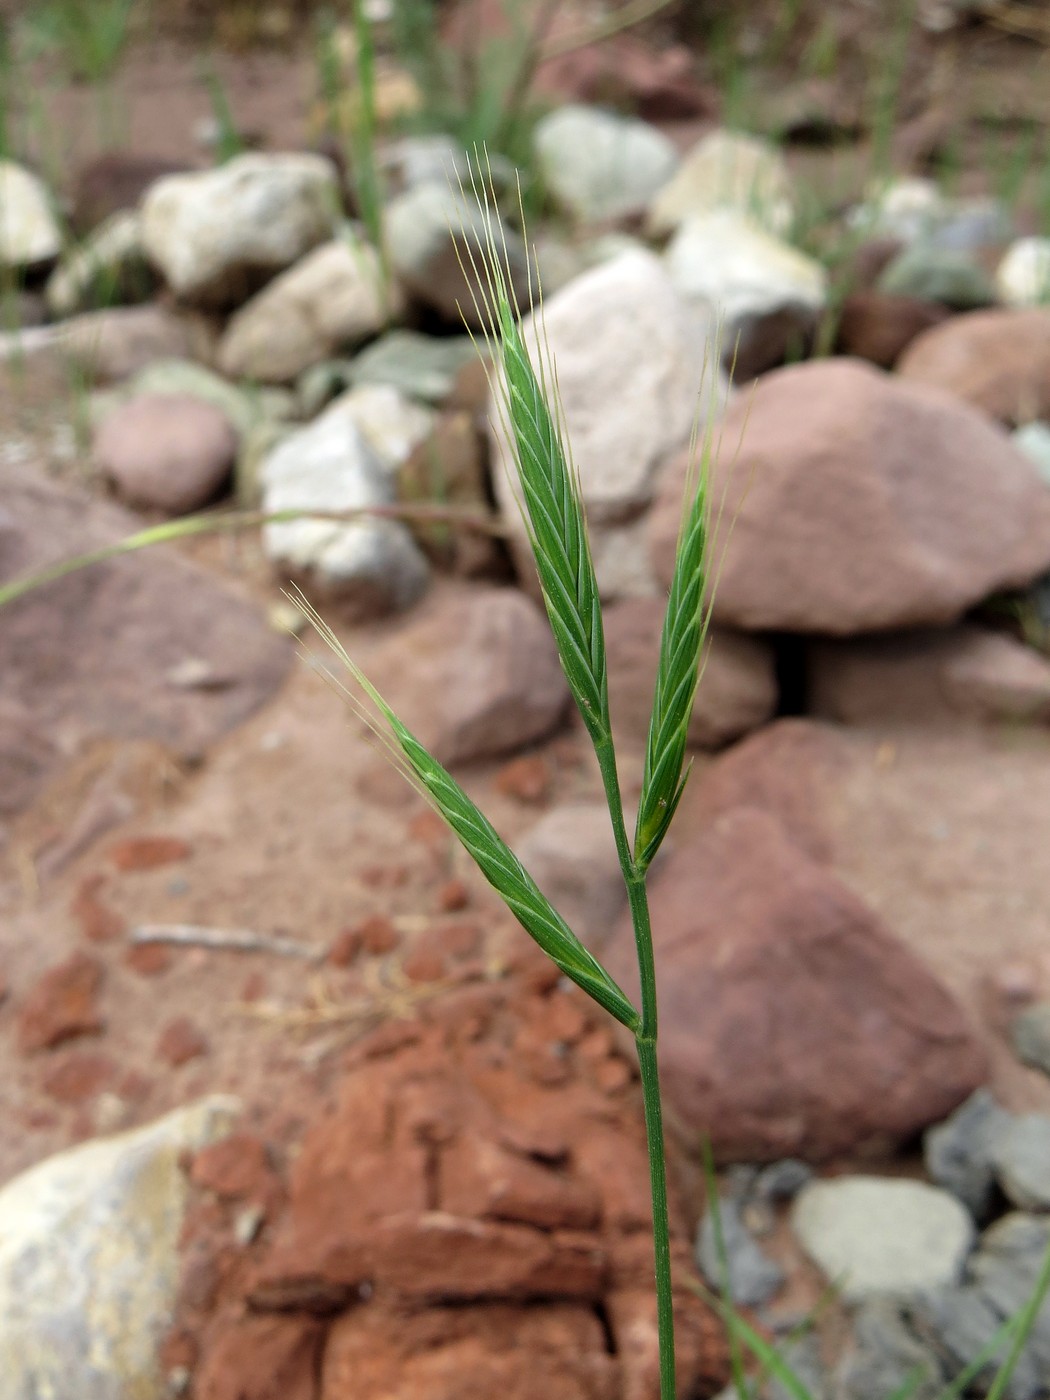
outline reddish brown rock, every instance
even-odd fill
[[[453,878],[446,881],[438,890],[437,901],[440,911],[447,913],[459,912],[469,905],[469,891],[463,880],[458,878]]]
[[[114,1061],[106,1055],[84,1052],[74,1052],[47,1071],[42,1081],[43,1090],[51,1098],[68,1105],[77,1105],[93,1098],[116,1082],[119,1072]]]
[[[196,1377],[194,1392],[198,1400],[317,1400],[317,1381],[322,1350],[323,1328],[316,1320],[299,1316],[285,1317],[238,1317],[222,1319],[209,1335],[205,1359]]]
[[[73,225],[81,236],[88,234],[107,218],[118,211],[135,209],[148,188],[160,178],[185,171],[185,165],[165,157],[124,151],[107,153],[89,160],[75,174],[71,196]]]
[[[126,966],[140,976],[149,977],[157,977],[168,971],[174,961],[172,949],[160,943],[133,945],[127,952],[124,961]]]
[[[104,876],[96,874],[82,880],[70,905],[70,913],[79,926],[84,937],[93,942],[106,942],[121,937],[126,931],[126,920],[102,899],[101,894],[106,882]]]
[[[192,853],[188,843],[178,838],[161,836],[144,836],[123,839],[110,849],[109,857],[113,865],[121,872],[143,871],[157,868],[184,860]]]
[[[541,755],[524,755],[505,764],[496,775],[495,785],[502,794],[524,804],[540,804],[549,796],[552,779],[550,766]]]
[[[674,851],[653,877],[650,894],[661,1010],[661,1072],[672,1124],[694,1148],[708,1134],[720,1159],[750,1161],[799,1156],[812,1160],[899,1142],[947,1116],[987,1075],[986,1055],[952,996],[855,895],[790,841],[774,819],[742,808],[718,821],[695,847]],[[635,985],[633,934],[625,921],[605,956],[610,973],[628,989]]]
[[[856,360],[832,359],[782,369],[766,376],[730,406],[719,428],[724,445],[711,478],[724,522],[732,522],[712,606],[715,623],[746,629],[840,635],[951,622],[995,590],[1026,585],[1050,567],[1050,496],[1031,462],[982,414],[936,389],[886,375]],[[683,457],[666,474],[649,522],[653,564],[665,585],[670,582],[686,461]]]
[[[1050,660],[1010,636],[969,626],[950,629],[897,634],[877,638],[812,644],[808,665],[810,700],[813,713],[841,722],[858,725],[887,723],[938,724],[985,722],[1047,722],[1050,718]]]
[[[375,915],[367,918],[355,930],[359,936],[363,950],[372,956],[380,956],[394,951],[400,943],[400,936],[395,925],[385,915]]]
[[[443,764],[453,764],[499,756],[552,733],[567,712],[568,691],[546,619],[536,605],[514,588],[475,587],[438,592],[417,609],[412,620],[384,642],[370,668],[378,687],[404,722]]]
[[[947,319],[950,313],[943,305],[914,298],[873,291],[854,292],[845,299],[840,311],[836,341],[836,353],[865,359],[884,369],[892,368],[906,348],[923,332]]]
[[[363,944],[361,932],[358,928],[350,927],[340,931],[329,946],[326,956],[328,962],[331,966],[342,968],[350,966],[361,953]]]
[[[44,974],[26,997],[19,1014],[18,1042],[23,1054],[51,1048],[69,1039],[100,1032],[104,1024],[98,1002],[104,976],[102,964],[95,958],[84,953],[77,953]]]
[[[279,1187],[279,1183],[270,1161],[267,1146],[261,1138],[246,1132],[235,1132],[195,1154],[190,1171],[190,1178],[194,1185],[225,1198],[258,1201],[267,1201]]]
[[[1043,309],[990,309],[953,317],[942,325],[925,332],[914,341],[897,366],[899,374],[911,381],[945,390],[1004,423],[1016,425],[1050,416],[1050,311]]]
[[[156,1050],[157,1057],[174,1069],[208,1053],[208,1042],[197,1026],[186,1017],[179,1017],[168,1023],[162,1031],[158,1040]]]
[[[771,647],[758,639],[720,629],[709,634],[702,683],[699,687],[689,728],[689,744],[704,748],[718,748],[763,724],[774,714],[778,694]],[[632,743],[644,745],[647,738],[666,602],[655,597],[623,600],[606,608],[604,617],[609,673],[610,697],[614,726]]]

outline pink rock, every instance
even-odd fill
[[[729,408],[719,428],[723,449],[713,470],[712,490],[725,526],[725,552],[712,607],[715,623],[745,629],[843,634],[952,622],[995,590],[1025,585],[1050,567],[1050,496],[1032,465],[985,416],[935,389],[901,381],[854,360],[834,359],[786,368],[767,375]],[[670,582],[686,461],[683,457],[666,473],[649,523],[653,564],[665,585]]]
[[[661,1012],[661,1069],[670,1122],[694,1149],[706,1134],[722,1160],[770,1160],[793,1155],[813,1160],[899,1142],[944,1117],[985,1080],[986,1055],[952,996],[855,895],[790,841],[774,818],[740,808],[718,821],[695,847],[675,849],[652,878],[650,895]],[[625,918],[604,958],[610,972],[629,991],[636,987],[633,935]]]
[[[174,515],[186,514],[211,501],[229,477],[237,452],[237,434],[225,414],[212,405],[190,395],[142,394],[113,409],[96,432],[92,449],[96,465],[129,504]]]
[[[947,390],[969,404],[1006,423],[1016,425],[1045,417],[1050,411],[1050,312],[1045,309],[989,309],[957,316],[915,338],[898,364],[898,372],[911,381]]]

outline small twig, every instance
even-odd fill
[[[266,1022],[286,1030],[313,1030],[334,1026],[353,1026],[395,1019],[413,1020],[419,1006],[439,996],[457,984],[451,978],[422,983],[411,983],[398,968],[382,971],[367,965],[363,975],[367,996],[341,1001],[333,997],[322,980],[318,979],[311,985],[312,1005],[296,1007],[283,1007],[269,1003],[244,1003],[235,1008],[241,1015]]]
[[[315,961],[323,957],[323,950],[291,940],[242,929],[223,929],[181,924],[140,925],[131,931],[130,940],[134,945],[170,944],[208,948],[213,950],[245,952],[266,952],[277,956]]]

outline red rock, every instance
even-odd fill
[[[1050,567],[1050,496],[1031,462],[982,414],[936,389],[883,373],[856,360],[828,359],[775,371],[731,404],[718,429],[724,442],[741,448],[719,454],[710,485],[726,523],[731,523],[712,607],[715,623],[738,628],[841,635],[952,622],[996,590],[1024,586]],[[653,565],[664,585],[670,582],[686,462],[682,457],[663,477],[649,523]],[[954,320],[926,335],[938,335],[956,324]]]
[[[948,1115],[987,1075],[986,1053],[951,995],[854,894],[788,840],[776,820],[741,808],[718,821],[694,847],[674,850],[652,878],[650,892],[661,1014],[661,1074],[671,1122],[694,1149],[705,1133],[722,1160],[769,1160],[792,1155],[814,1160],[905,1140]],[[604,957],[611,974],[628,990],[636,987],[633,934],[625,920]]]
[[[417,941],[417,949],[432,951],[444,957],[459,959],[472,957],[478,951],[482,938],[482,930],[480,925],[469,920],[459,920],[435,925],[425,931]]]
[[[897,366],[899,374],[910,381],[948,391],[970,405],[1007,424],[1016,425],[1050,416],[1050,312],[1045,309],[990,309],[953,317],[915,339]]]
[[[172,949],[162,944],[134,944],[127,952],[124,959],[125,966],[143,977],[157,977],[168,971],[174,961]]]
[[[70,913],[77,922],[84,937],[93,942],[105,942],[121,937],[125,934],[127,927],[125,918],[105,903],[100,894],[106,883],[105,876],[94,874],[81,881],[70,907]]]
[[[191,853],[191,847],[184,841],[178,838],[159,836],[145,836],[124,839],[112,847],[109,854],[111,862],[121,872],[143,871],[150,870],[187,859]]]
[[[552,780],[550,766],[542,755],[523,755],[504,764],[496,774],[495,785],[500,793],[524,804],[540,804],[549,796]]]
[[[362,935],[359,928],[347,928],[340,931],[330,945],[326,955],[327,962],[332,966],[339,968],[344,968],[350,966],[361,952],[363,943]]]
[[[93,1098],[116,1081],[118,1070],[115,1062],[108,1056],[87,1052],[73,1052],[60,1063],[49,1069],[42,1081],[42,1088],[49,1097],[68,1105],[77,1105]]]
[[[199,1029],[187,1017],[179,1017],[169,1022],[163,1029],[157,1043],[156,1056],[174,1069],[208,1053],[208,1042]]]
[[[365,952],[374,956],[381,956],[394,951],[400,944],[400,935],[390,919],[382,915],[374,915],[363,921],[357,928]]]
[[[496,1143],[473,1137],[461,1137],[444,1158],[445,1184],[441,1200],[451,1213],[538,1226],[542,1230],[562,1229],[585,1230],[596,1228],[600,1221],[602,1204],[600,1194],[592,1183],[575,1179],[566,1173],[513,1152]]]
[[[551,1305],[540,1308],[518,1308],[502,1303],[476,1308],[435,1308],[413,1313],[389,1312],[373,1307],[351,1310],[334,1324],[325,1353],[319,1400],[386,1400],[392,1396],[437,1400],[533,1400],[619,1400],[616,1361],[607,1354],[601,1324],[593,1311],[578,1305]]]
[[[266,976],[262,973],[257,971],[249,974],[242,985],[240,993],[240,999],[242,1003],[250,1004],[260,1001],[265,997],[268,987]]]
[[[205,1148],[195,1154],[190,1171],[190,1178],[194,1185],[222,1197],[263,1203],[269,1201],[280,1189],[280,1183],[270,1163],[267,1147],[262,1138],[246,1132],[237,1132]]]
[[[438,891],[437,901],[439,909],[443,912],[450,913],[462,911],[469,903],[470,898],[469,891],[464,881],[458,878],[452,878],[444,883]]]
[[[626,1061],[618,1057],[611,1057],[593,1066],[592,1076],[595,1083],[607,1093],[615,1094],[627,1088],[634,1081],[634,1074]]]
[[[923,332],[947,319],[950,313],[942,304],[874,291],[859,291],[847,296],[840,310],[835,353],[864,359],[884,369],[892,368],[906,348]]]
[[[317,1320],[301,1317],[236,1317],[220,1320],[209,1336],[205,1358],[195,1378],[194,1393],[198,1400],[317,1400],[317,1378],[320,1370],[324,1329]]]
[[[607,1316],[620,1366],[621,1384],[620,1400],[650,1400],[659,1393],[659,1358],[655,1295],[652,1286],[618,1288],[611,1292],[607,1301]],[[722,1392],[730,1370],[730,1357],[724,1329],[715,1316],[685,1284],[680,1282],[674,1297],[677,1378],[680,1395],[712,1395]],[[678,1257],[676,1274],[679,1279],[692,1273],[691,1260]]]
[[[403,959],[402,970],[409,981],[421,984],[436,983],[444,980],[447,974],[447,969],[444,958],[438,952],[426,949],[415,949]]]
[[[78,1036],[99,1033],[105,1025],[97,1002],[104,976],[102,964],[95,958],[84,953],[77,953],[44,974],[26,997],[19,1014],[18,1037],[19,1048],[24,1054],[50,1048]]]

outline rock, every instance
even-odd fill
[[[515,590],[477,587],[441,592],[410,622],[380,647],[370,666],[370,675],[397,714],[443,764],[451,765],[500,756],[548,735],[564,718],[569,694],[547,623],[537,606]]]
[[[709,309],[719,323],[723,363],[735,366],[736,378],[747,378],[775,366],[793,349],[798,354],[812,333],[826,302],[826,277],[820,265],[775,237],[746,215],[727,209],[688,219],[679,228],[666,250],[666,263],[671,282],[684,297]]]
[[[992,1146],[992,1158],[998,1180],[1009,1201],[1024,1210],[1050,1210],[1050,1117],[1033,1114],[1025,1114],[1014,1119]]]
[[[406,527],[398,520],[367,518],[347,522],[309,518],[265,526],[263,539],[267,555],[278,568],[293,575],[307,575],[329,597],[336,598],[358,617],[400,610],[412,605],[427,588],[428,566]],[[394,486],[388,471],[356,422],[351,406],[337,402],[312,424],[285,437],[264,459],[258,471],[266,512],[315,509],[332,512],[388,506],[394,501]]]
[[[141,206],[143,243],[147,255],[177,296],[198,306],[235,307],[268,278],[289,267],[310,250],[331,237],[339,205],[338,177],[333,163],[318,155],[293,153],[252,153],[238,156],[215,169],[162,178],[147,191]]]
[[[935,181],[918,178],[893,179],[870,188],[865,202],[851,211],[849,222],[853,228],[864,233],[869,238],[892,239],[906,246],[928,238],[939,224],[944,221],[950,206]]]
[[[708,634],[702,680],[698,690],[688,735],[690,745],[703,748],[718,748],[761,726],[775,714],[778,693],[772,649],[760,639],[716,628]],[[629,598],[605,608],[604,619],[612,715],[616,732],[643,746],[647,739],[666,603],[660,598]]]
[[[194,1392],[204,1400],[232,1400],[236,1397],[255,1400],[316,1400],[324,1338],[324,1325],[320,1320],[298,1314],[267,1316],[238,1319],[234,1326],[223,1318],[210,1335],[207,1355],[194,1374]]]
[[[186,164],[162,156],[124,151],[106,153],[88,160],[74,175],[71,196],[71,219],[74,228],[81,237],[86,235],[117,213],[137,209],[142,198],[153,184],[168,176],[186,173]]]
[[[47,305],[53,317],[61,318],[97,308],[146,301],[155,289],[156,280],[146,261],[142,245],[139,214],[128,210],[113,215],[101,225],[79,246],[62,258],[46,285]]]
[[[965,624],[953,628],[881,635],[875,638],[813,644],[808,651],[807,678],[811,714],[848,724],[875,725],[892,722],[919,724],[974,722],[1044,722],[1050,719],[1050,660],[1010,636]]]
[[[876,1297],[905,1298],[957,1282],[974,1240],[973,1222],[955,1197],[919,1181],[858,1176],[813,1182],[798,1197],[791,1215],[792,1228],[803,1247],[829,1280],[834,1280],[846,1301],[857,1302]]]
[[[19,1051],[24,1054],[52,1048],[68,1040],[84,1035],[96,1034],[102,1030],[104,1023],[98,1004],[104,974],[102,966],[97,959],[85,953],[77,953],[44,974],[28,994],[19,1013],[18,1038]]]
[[[476,199],[432,182],[414,187],[389,203],[386,210],[386,233],[390,260],[406,292],[423,306],[433,310],[451,325],[484,329],[485,321],[478,307],[484,305],[485,283],[483,268],[490,216]],[[523,307],[529,304],[529,255],[523,237],[492,214],[492,233],[501,251],[514,295]]]
[[[118,1137],[93,1141],[40,1163],[6,1185],[0,1193],[0,1353],[5,1395],[12,1400],[33,1400],[42,1395],[75,1395],[96,1400],[126,1400],[129,1396],[158,1397],[165,1392],[159,1353],[176,1299],[179,1236],[189,1189],[180,1165],[181,1154],[201,1147],[228,1132],[237,1108],[236,1101],[215,1096],[179,1110],[150,1125]]]
[[[767,1203],[791,1200],[813,1179],[813,1169],[806,1163],[794,1158],[787,1158],[771,1164],[760,1172],[754,1183],[753,1192],[756,1198],[763,1203]]]
[[[1050,301],[1050,239],[1043,237],[1026,237],[1018,240],[1010,246],[996,270],[995,283],[1000,299],[1010,307],[1037,307]]]
[[[779,1265],[765,1254],[744,1223],[739,1204],[732,1197],[722,1197],[719,1203],[719,1223],[717,1228],[710,1208],[704,1215],[697,1243],[697,1264],[710,1286],[740,1307],[755,1307],[769,1301],[783,1285],[786,1275]]]
[[[375,335],[401,309],[398,289],[385,286],[380,256],[366,243],[349,232],[320,246],[275,279],[235,313],[228,324],[219,347],[218,364],[224,375],[267,383],[291,383],[306,369]]]
[[[979,1223],[986,1218],[992,1203],[995,1182],[994,1151],[1010,1124],[1011,1116],[999,1106],[985,1089],[976,1092],[944,1122],[928,1129],[923,1140],[925,1165],[929,1175],[936,1184],[950,1191],[967,1207]]]
[[[350,360],[345,358],[325,359],[310,366],[298,376],[295,387],[296,414],[304,421],[310,421],[316,417],[337,397],[349,389],[353,379]]]
[[[644,209],[656,192],[669,180],[678,164],[678,155],[672,141],[648,123],[599,108],[570,103],[545,116],[537,125],[533,137],[534,153],[542,183],[551,198],[580,224],[597,224],[616,220]]]
[[[52,261],[59,255],[62,245],[62,235],[53,211],[51,199],[43,183],[27,169],[11,160],[0,159],[0,268],[32,268]]]
[[[956,317],[916,337],[897,365],[898,373],[914,382],[944,389],[973,406],[1011,426],[1050,416],[1050,311],[1035,309],[1013,310],[994,309]]]
[[[657,44],[628,31],[606,37],[601,43],[574,48],[561,55],[546,59],[538,76],[539,89],[546,93],[548,89],[561,100],[604,104],[634,113],[650,122],[671,121],[713,116],[719,107],[717,94],[698,80],[694,53],[684,44],[668,44],[665,36]]]
[[[908,1393],[912,1400],[939,1400],[944,1391],[944,1378],[937,1353],[914,1336],[904,1320],[899,1306],[887,1300],[878,1299],[865,1302],[858,1309],[853,1318],[853,1346],[837,1371],[843,1400],[869,1400],[898,1393],[907,1383],[916,1385]]]
[[[611,930],[624,909],[627,896],[606,804],[573,802],[551,808],[516,844],[516,853],[544,893],[581,940],[592,948],[601,949],[608,941]]]
[[[237,453],[237,438],[229,422],[220,410],[195,397],[172,395],[141,395],[114,409],[94,435],[92,454],[97,469],[113,484],[119,494],[133,507],[178,515],[187,514],[211,502],[228,479]]]
[[[1015,1018],[1010,1027],[1010,1038],[1015,1054],[1023,1063],[1050,1075],[1050,1002],[1042,1002],[1029,1007]]]
[[[881,291],[858,291],[846,297],[840,311],[835,347],[837,354],[865,359],[885,369],[891,369],[908,346],[919,334],[946,319],[949,313],[945,306],[907,296],[891,295]]]
[[[122,388],[125,400],[133,397],[170,395],[180,398],[191,397],[220,410],[242,441],[268,414],[268,410],[278,408],[270,396],[278,391],[250,392],[233,385],[201,364],[179,359],[162,359],[151,363]],[[105,399],[97,405],[93,417],[99,424],[116,404],[119,399]]]
[[[357,385],[376,383],[391,385],[410,397],[435,405],[442,404],[451,397],[460,370],[477,358],[477,351],[469,337],[436,338],[408,330],[393,330],[380,337],[357,355],[351,363],[351,381]]]
[[[1050,487],[1050,424],[1038,421],[1025,424],[1014,431],[1012,438],[1016,446],[1033,462],[1045,484]]]
[[[855,361],[827,360],[780,370],[762,378],[744,401],[730,406],[719,427],[722,441],[740,449],[719,454],[711,474],[711,492],[732,527],[711,610],[716,623],[745,630],[783,630],[838,635],[951,622],[996,590],[1024,585],[1050,564],[1050,496],[1026,458],[984,417],[923,386],[902,381]],[[687,463],[681,458],[664,476],[649,527],[653,566],[666,587],[670,579]]]
[[[151,550],[102,563],[31,593],[0,611],[0,716],[11,704],[45,735],[62,736],[62,745],[41,760],[24,792],[28,798],[53,768],[94,738],[153,739],[183,754],[195,754],[257,709],[281,683],[292,651],[254,612],[207,573],[180,559]],[[142,525],[134,516],[77,492],[61,489],[25,468],[0,469],[0,581],[127,538]],[[192,692],[170,685],[166,676],[189,657],[205,662],[223,684]],[[27,746],[18,732],[0,728],[0,771],[9,763],[8,743],[20,762]]]
[[[785,162],[776,148],[763,140],[721,128],[702,138],[683,158],[677,170],[652,199],[646,222],[650,233],[657,237],[674,232],[684,221],[726,208],[746,217],[773,234],[782,235],[788,233],[795,216],[790,177]]]
[[[461,510],[498,524],[490,500],[488,466],[483,437],[475,426],[473,415],[462,411],[449,411],[435,421],[431,432],[417,444],[397,472],[397,500],[408,505],[436,505]],[[418,519],[408,522],[414,537],[432,562],[462,577],[503,577],[507,571],[505,557],[496,536]]]
[[[992,305],[996,299],[995,286],[981,267],[965,255],[947,252],[918,243],[900,253],[886,268],[879,278],[877,289],[885,294],[913,298],[922,301],[940,303],[956,311],[969,311]]]
[[[349,414],[392,479],[396,478],[402,466],[430,435],[435,420],[432,411],[412,401],[390,384],[365,384],[350,390],[336,400],[333,406]]]
[[[161,306],[152,304],[138,307],[104,309],[81,314],[61,323],[57,344],[61,352],[87,378],[97,383],[125,380],[142,371],[155,361],[192,356],[202,341],[203,330],[188,319]]]
[[[722,383],[702,382],[708,333],[707,321],[695,319],[681,302],[658,259],[648,252],[628,252],[580,277],[545,303],[541,327],[557,369],[565,435],[577,468],[591,535],[599,586],[606,597],[621,591],[610,587],[609,572],[623,576],[603,558],[603,538],[607,529],[635,521],[652,499],[657,473],[669,453],[686,444],[698,409],[725,393]],[[516,474],[497,404],[489,408],[493,431],[494,488],[509,528],[515,560],[524,578],[534,581],[535,567],[515,495]],[[540,351],[538,319],[527,317],[523,330],[535,364]],[[633,587],[652,592],[655,586],[647,572]],[[630,337],[616,332],[630,324]]]
[[[793,1155],[813,1161],[868,1145],[902,1140],[943,1117],[982,1082],[986,1073],[985,1053],[952,997],[857,897],[789,840],[773,817],[742,807],[715,821],[695,844],[670,851],[649,882],[661,1011],[661,1070],[670,1121],[683,1141],[694,1145],[707,1133],[720,1160],[762,1161]],[[611,975],[630,993],[637,985],[630,921],[622,918],[603,957]]]

